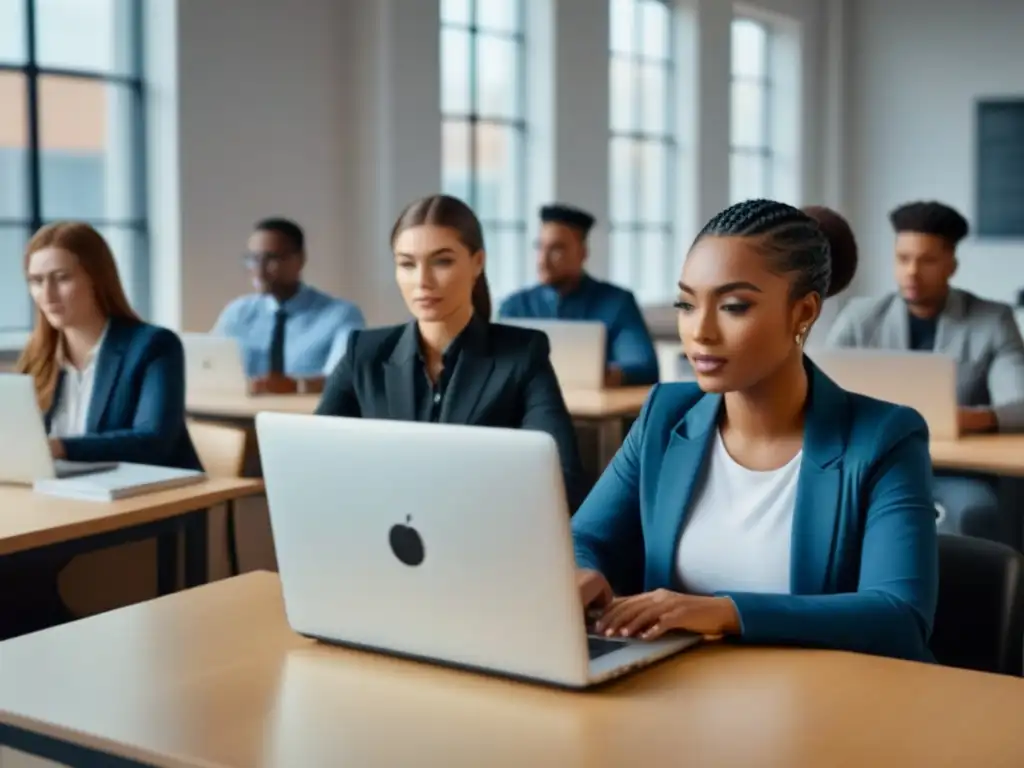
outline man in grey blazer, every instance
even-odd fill
[[[881,298],[852,299],[836,320],[827,339],[830,346],[932,351],[954,356],[958,361],[957,392],[959,407],[958,419],[961,433],[1024,431],[1024,342],[1010,307],[949,286],[957,265],[955,248],[968,232],[968,222],[955,210],[938,202],[915,202],[898,207],[889,215],[896,234],[895,274],[898,290]],[[1019,547],[1017,525],[1000,514],[995,479],[980,475],[958,475],[937,471],[934,494],[940,511],[939,530],[1003,541]]]

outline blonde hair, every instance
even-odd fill
[[[142,322],[131,307],[120,280],[115,259],[105,239],[90,225],[79,222],[55,222],[39,229],[27,245],[24,257],[24,268],[27,275],[30,258],[34,253],[49,247],[59,248],[75,255],[82,268],[91,281],[96,302],[101,312],[108,318]],[[33,376],[38,405],[44,413],[51,408],[60,368],[61,334],[37,307],[35,313],[35,324],[29,340],[16,365],[16,371]]]

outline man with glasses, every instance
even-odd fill
[[[349,333],[366,325],[362,313],[355,304],[323,293],[303,283],[301,277],[306,258],[303,231],[295,222],[281,218],[270,218],[257,223],[249,239],[243,261],[250,274],[255,293],[240,297],[225,307],[212,332],[238,339],[242,347],[245,368],[254,392],[316,392],[322,389],[323,381],[344,354]]]

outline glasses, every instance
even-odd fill
[[[271,263],[279,264],[289,259],[293,255],[289,253],[284,254],[269,252],[245,252],[242,257],[243,262],[247,267],[252,268]]]

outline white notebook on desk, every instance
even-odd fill
[[[200,471],[127,463],[120,463],[114,468],[106,471],[66,478],[38,480],[33,485],[35,492],[71,499],[99,501],[114,501],[153,492],[167,490],[197,483],[205,479],[205,473]]]

